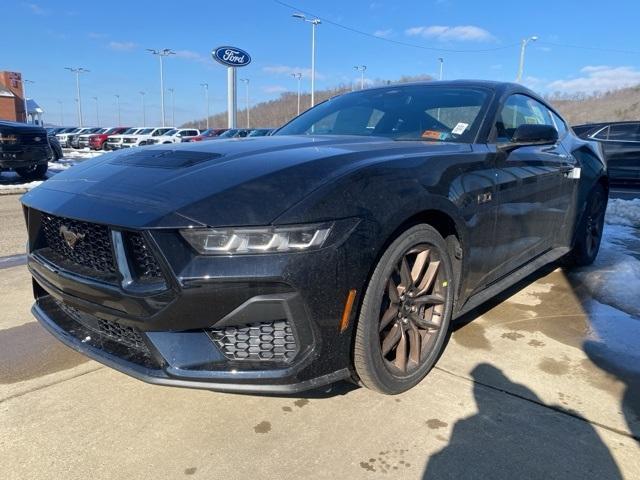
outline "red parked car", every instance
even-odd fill
[[[106,141],[109,136],[114,135],[120,134],[127,130],[130,127],[114,127],[101,134],[92,135],[89,139],[89,146],[91,150],[102,150]]]
[[[228,130],[223,128],[211,128],[204,131],[199,135],[189,140],[190,142],[194,142],[206,140],[210,140],[210,139],[218,136]]]

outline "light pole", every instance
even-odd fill
[[[95,96],[91,98],[94,99],[96,104],[96,122],[97,120],[96,126],[100,126],[99,109],[98,98],[99,97]]]
[[[250,113],[249,92],[249,87],[250,79],[245,78],[241,78],[240,81],[244,83],[246,88],[246,120],[247,124],[246,128],[249,129],[250,127]]]
[[[68,70],[76,75],[77,103],[78,115],[78,119],[79,127],[83,127],[83,121],[82,108],[80,88],[80,83],[79,78],[81,73],[88,73],[91,71],[80,67],[73,68],[69,67],[64,68]]]
[[[209,87],[208,83],[202,83],[200,84],[204,89],[205,94],[206,110],[206,128],[209,129],[209,115],[210,117],[209,108]]]
[[[121,126],[121,117],[120,100],[120,96],[119,94],[115,94],[117,109],[117,125],[120,126]]]
[[[28,105],[26,88],[26,84],[32,84],[36,82],[27,79],[23,79],[23,91],[24,101],[25,119],[25,123],[28,124]]]
[[[297,114],[299,117],[300,113],[300,109],[301,91],[301,83],[302,73],[296,72],[297,73],[292,73],[291,76],[297,79]]]
[[[312,27],[312,43],[311,66],[311,107],[315,106],[315,68],[316,46],[316,27],[322,22],[317,18],[309,19],[304,15],[300,13],[296,13],[291,16],[298,18],[307,23],[311,23]]]
[[[143,117],[142,127],[145,127],[146,125],[146,117],[145,98],[145,92],[143,91],[138,92],[140,93],[142,101],[142,119]]]
[[[361,73],[361,90],[364,89],[364,74],[367,68],[367,66],[366,65],[363,65],[359,66],[354,66],[353,68]]]
[[[174,88],[170,88],[167,90],[171,93],[172,113],[172,127],[175,127],[175,103],[174,92]]]
[[[521,46],[519,66],[517,75],[516,82],[521,82],[523,74],[524,69],[525,51],[528,43],[537,41],[539,37],[537,36],[532,36],[528,38],[522,39]]]
[[[440,57],[439,59],[438,57],[439,65],[439,80],[442,81],[443,79],[443,72],[444,58]]]
[[[161,126],[165,128],[165,119],[164,96],[164,85],[163,62],[163,57],[176,54],[170,49],[166,48],[161,50],[151,49],[145,49],[153,55],[157,55],[159,57],[160,67],[160,79],[161,101]]]
[[[63,102],[60,100],[57,101],[60,107],[60,126],[63,126],[64,124],[64,117],[63,106]]]

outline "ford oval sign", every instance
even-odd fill
[[[213,59],[222,64],[231,67],[242,67],[248,65],[251,61],[250,55],[245,51],[235,47],[223,46],[215,49],[212,53]]]

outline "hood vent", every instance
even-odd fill
[[[174,150],[148,150],[146,149],[120,155],[109,163],[117,165],[135,166],[155,168],[175,169],[189,167],[205,162],[215,160],[221,158],[223,154],[196,151]]]

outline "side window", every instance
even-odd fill
[[[600,140],[607,140],[609,137],[609,132],[610,128],[611,127],[607,126],[595,134],[592,138]]]
[[[553,112],[549,111],[550,114],[553,122],[558,132],[558,137],[561,139],[567,134],[568,130],[568,128],[566,124],[562,118],[561,118]]]
[[[640,124],[619,124],[610,126],[609,140],[639,141],[640,141],[640,135],[639,128]]]
[[[555,126],[548,110],[545,106],[532,98],[525,95],[518,94],[514,94],[507,99],[498,117],[495,127],[497,135],[496,142],[510,142],[516,129],[521,125],[527,124],[531,124]]]

